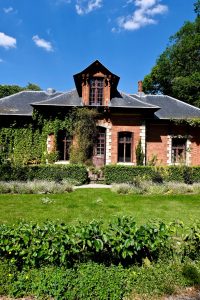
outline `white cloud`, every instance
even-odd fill
[[[82,15],[87,14],[91,12],[96,9],[100,8],[102,5],[102,1],[104,0],[77,0],[77,2],[75,6],[77,14]]]
[[[16,47],[16,39],[10,36],[9,36],[2,32],[0,32],[0,47],[4,47],[5,49],[14,48]]]
[[[117,21],[120,28],[126,30],[137,30],[141,28],[142,27],[152,24],[156,24],[157,22],[155,18],[153,18],[157,15],[160,15],[165,13],[168,11],[168,7],[166,5],[160,4],[160,0],[128,0],[126,4],[133,4],[133,2],[136,7],[136,10],[134,11],[132,15],[124,16],[120,17]]]
[[[7,14],[13,12],[14,8],[13,10],[13,7],[9,7],[7,8],[3,8],[4,12]]]
[[[45,40],[41,38],[40,39],[38,35],[36,35],[32,37],[32,39],[37,46],[42,48],[48,52],[50,52],[54,51],[51,42]]]

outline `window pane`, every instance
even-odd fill
[[[97,78],[95,79],[91,79],[90,82],[90,95],[89,104],[92,105],[102,105],[103,101],[103,78]]]
[[[124,162],[124,145],[123,144],[119,144],[118,147],[118,162]]]
[[[186,158],[186,139],[182,138],[173,138],[172,141],[172,154],[171,152],[172,163],[178,163],[185,162]]]
[[[131,158],[132,140],[132,133],[130,132],[120,132],[118,135],[118,162],[131,162]]]
[[[127,162],[131,162],[131,144],[126,144],[125,151],[125,161]]]

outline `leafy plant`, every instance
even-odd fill
[[[144,165],[144,159],[145,157],[142,146],[141,139],[140,139],[137,146],[135,151],[136,153],[136,162],[137,166],[141,166]]]

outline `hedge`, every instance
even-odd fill
[[[88,176],[86,167],[82,165],[77,165],[71,164],[63,166],[53,165],[48,165],[26,166],[12,166],[9,164],[0,165],[0,181],[12,181],[16,180],[23,181],[38,179],[39,180],[45,180],[60,181],[64,179],[78,182],[80,184],[85,184],[88,180]]]
[[[159,167],[155,166],[136,166],[114,165],[106,165],[104,169],[105,180],[106,184],[117,183],[133,183],[136,178],[140,178],[146,180],[152,180],[156,182],[160,182],[162,180],[169,181],[173,181],[184,182],[189,184],[195,182],[200,182],[200,167],[176,166]]]

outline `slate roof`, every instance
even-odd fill
[[[139,98],[134,96],[135,95],[129,95],[122,92],[121,93],[117,93],[115,97],[111,99],[109,106],[112,107],[130,108],[143,109],[152,109],[156,111],[156,110],[160,109],[160,107],[156,105],[150,104],[140,100]]]
[[[82,106],[82,98],[79,97],[77,92],[74,88],[74,90],[64,93],[43,101],[34,102],[33,101],[32,106],[63,106],[61,107],[70,106]]]
[[[200,117],[200,109],[176,99],[169,96],[161,95],[150,95],[140,94],[129,95],[122,92],[120,93],[117,91],[115,95],[111,100],[109,104],[110,108],[142,109],[151,110],[154,114],[155,118],[162,119],[180,119]],[[74,90],[65,93],[57,92],[50,94],[44,91],[23,91],[13,95],[0,99],[0,115],[8,115],[31,116],[33,111],[33,107],[50,106],[64,107],[77,106],[82,106],[82,98],[80,98],[75,88]]]
[[[200,117],[200,109],[196,107],[169,96],[165,95],[146,95],[144,94],[140,96],[134,93],[133,97],[137,98],[137,99],[142,101],[142,102],[158,106],[161,108],[159,110],[155,112],[155,117],[159,119],[180,119],[195,118]]]
[[[46,100],[61,94],[57,92],[53,94],[49,94],[44,91],[23,91],[0,99],[0,115],[12,115],[31,116],[32,114],[33,108],[30,103],[33,103],[39,100]]]

